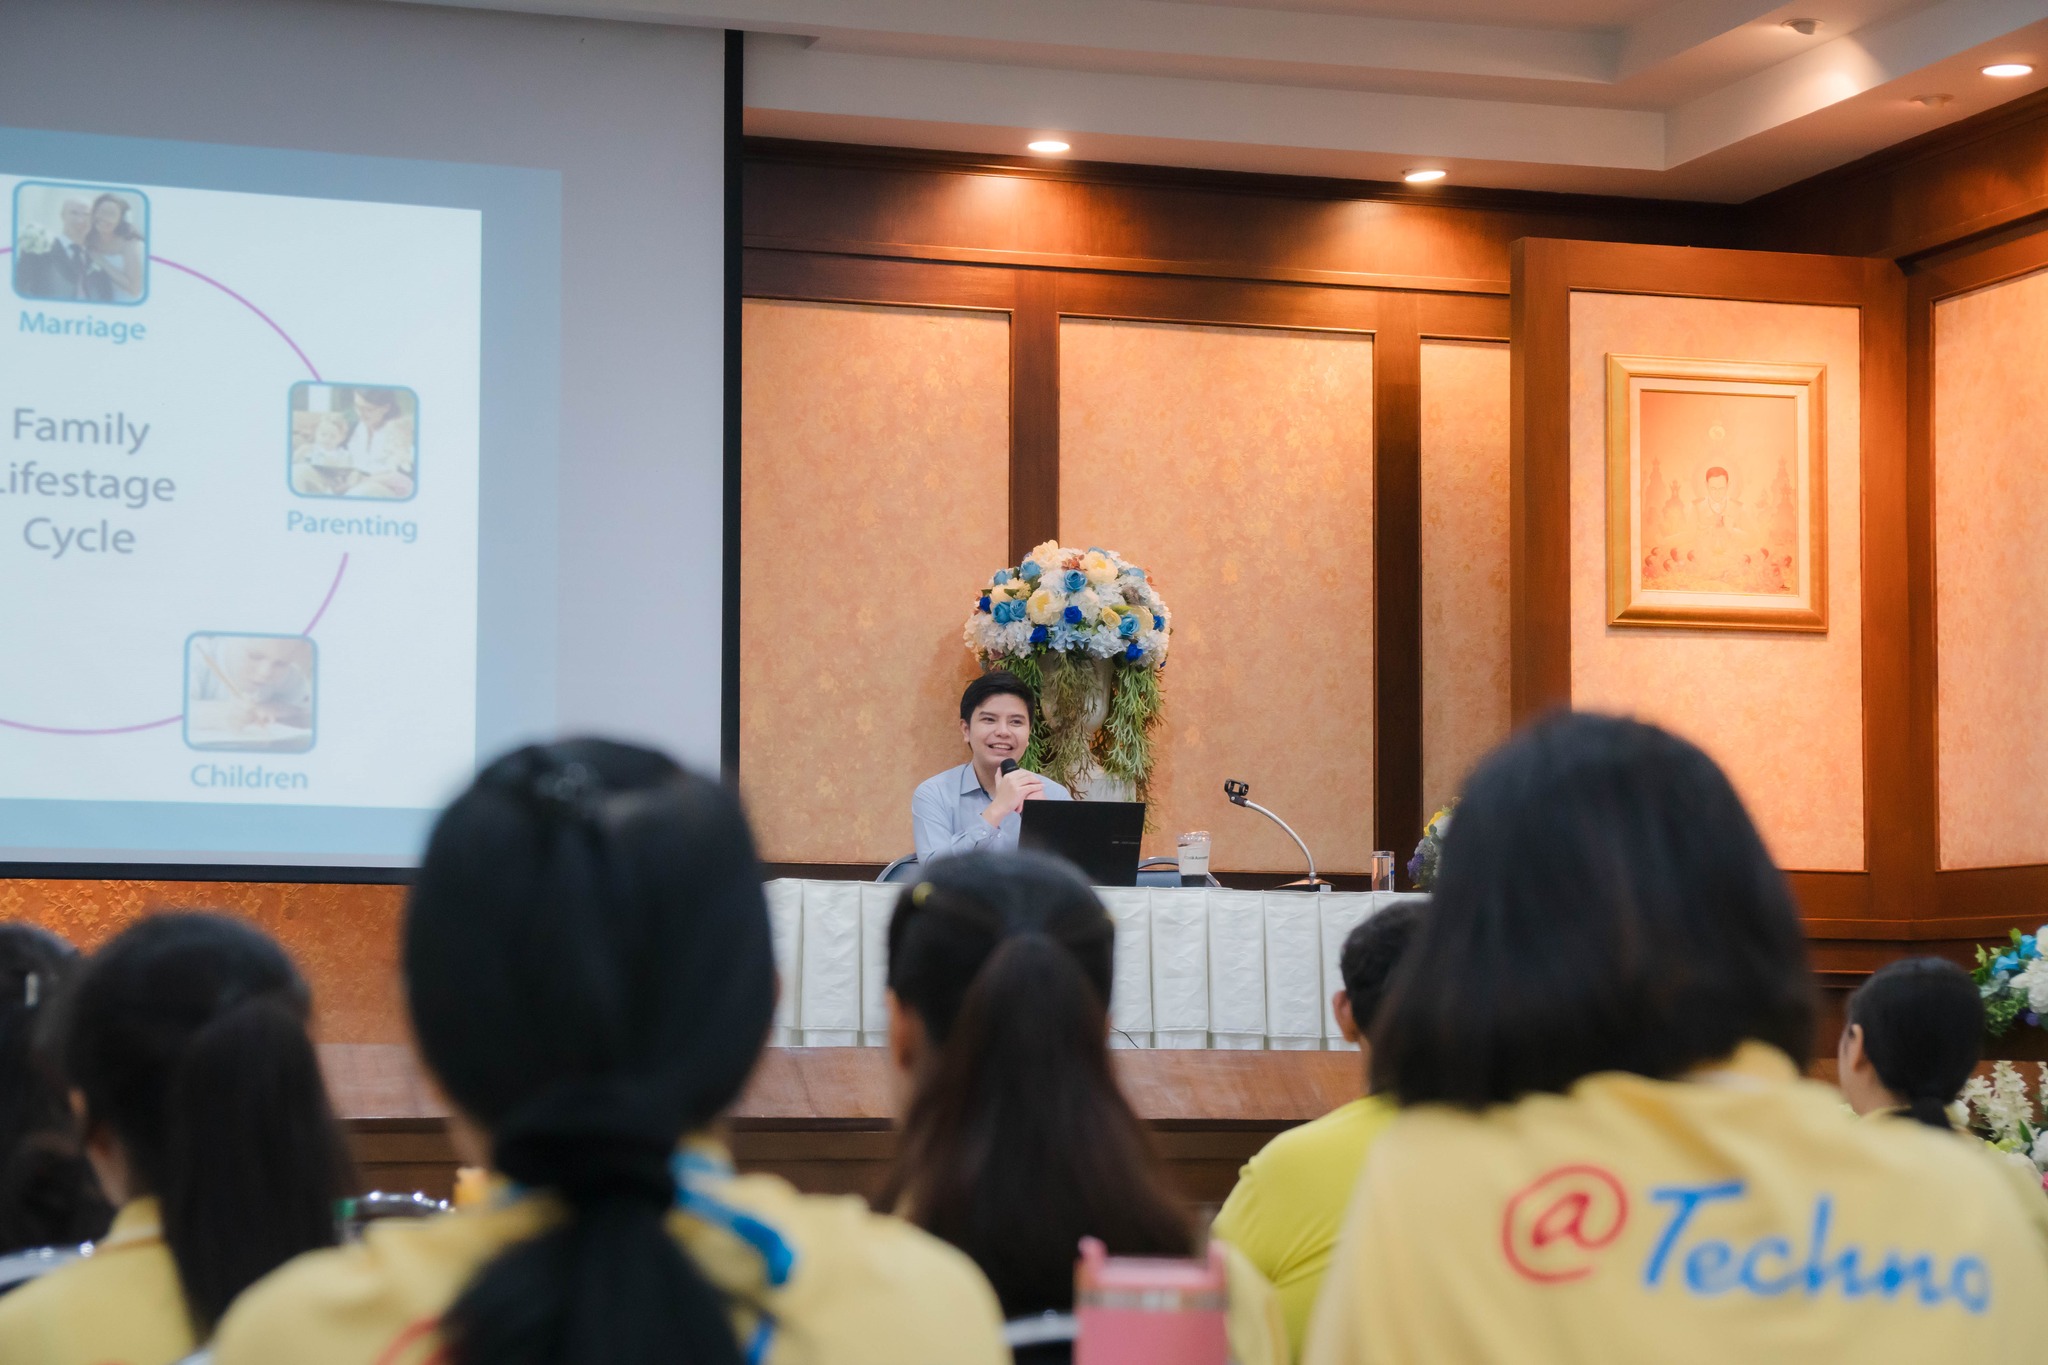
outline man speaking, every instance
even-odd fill
[[[979,849],[1016,849],[1024,801],[1037,799],[1070,800],[1072,795],[1057,782],[1017,767],[1029,744],[1036,698],[1029,686],[1010,672],[998,670],[983,674],[966,687],[960,703],[961,733],[971,752],[968,762],[927,779],[916,788],[911,804],[916,852],[920,863]]]

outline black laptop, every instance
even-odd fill
[[[1060,801],[1031,800],[1024,803],[1018,847],[1056,854],[1075,864],[1094,886],[1135,887],[1146,808],[1144,802]]]

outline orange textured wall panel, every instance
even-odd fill
[[[1865,865],[1861,612],[1861,510],[1858,310],[1846,308],[1577,292],[1571,298],[1571,589],[1572,697],[1577,707],[1638,714],[1696,741],[1725,768],[1754,816],[1779,866],[1794,870],[1856,871]],[[1606,358],[1609,353],[1785,363],[1826,364],[1830,627],[1825,635],[1608,626],[1606,587]]]
[[[885,862],[912,849],[909,800],[917,782],[966,758],[957,723],[958,694],[975,669],[961,634],[976,589],[1007,557],[1009,426],[1009,327],[1006,313],[748,300],[744,320],[740,778],[765,860],[794,862]]]
[[[1509,346],[1498,342],[1424,340],[1421,350],[1421,507],[1423,719],[1423,794],[1426,811],[1434,811],[1455,796],[1473,764],[1511,731],[1509,597]]]
[[[1069,319],[1061,325],[1061,540],[1115,549],[1149,570],[1175,613],[1154,791],[1155,824],[1146,851],[1170,852],[1177,832],[1204,827],[1215,836],[1215,866],[1226,871],[1299,867],[1299,850],[1263,818],[1227,805],[1221,791],[1225,778],[1245,778],[1256,799],[1290,819],[1329,871],[1366,871],[1371,849],[1373,747],[1372,340],[1360,334]]]
[[[2048,462],[2043,459],[2041,434],[2048,419],[2048,270],[1939,302],[1935,307],[1933,387],[1937,619],[1940,866],[1948,869],[2048,863],[2048,665],[2048,590],[2041,585],[2041,561],[2048,544]]]
[[[170,908],[215,910],[248,919],[276,938],[295,959],[312,988],[315,1009],[314,1030],[318,1042],[403,1044],[409,1037],[397,967],[399,933],[405,890],[396,886],[306,884],[14,879],[0,881],[0,920],[30,922],[59,933],[82,949],[92,949],[150,911]]]

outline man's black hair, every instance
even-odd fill
[[[1006,670],[997,669],[984,673],[969,683],[963,692],[960,705],[960,717],[962,721],[970,721],[976,709],[991,697],[1001,695],[1014,695],[1022,700],[1035,720],[1038,699],[1032,688],[1016,675]]]
[[[1343,943],[1340,959],[1341,976],[1355,1022],[1361,1031],[1368,1030],[1395,972],[1420,923],[1426,907],[1420,902],[1396,902],[1356,925]]]

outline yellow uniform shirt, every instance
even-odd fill
[[[144,1197],[125,1204],[90,1257],[70,1264],[0,1297],[0,1365],[167,1365],[191,1352],[196,1345],[174,1262],[162,1241],[157,1201]]]
[[[1213,1225],[1214,1234],[1244,1254],[1272,1284],[1279,1297],[1292,1357],[1299,1355],[1318,1290],[1330,1262],[1350,1196],[1369,1148],[1397,1114],[1395,1105],[1378,1096],[1357,1099],[1317,1119],[1279,1134],[1247,1162]]]
[[[964,1255],[897,1219],[872,1214],[858,1197],[805,1197],[774,1176],[734,1176],[721,1149],[699,1142],[681,1158],[684,1182],[670,1228],[708,1278],[734,1301],[736,1330],[752,1362],[783,1365],[1006,1365],[999,1306],[983,1276]],[[214,1365],[421,1365],[439,1358],[438,1320],[478,1271],[503,1249],[538,1232],[561,1212],[552,1196],[534,1195],[422,1221],[373,1224],[360,1244],[302,1255],[243,1294],[222,1321],[214,1345]]]
[[[2048,1307],[2048,1205],[2012,1168],[1921,1124],[1858,1122],[1830,1088],[1802,1080],[1782,1052],[1749,1042],[1724,1066],[1675,1083],[1610,1072],[1583,1079],[1568,1096],[1536,1095],[1477,1114],[1428,1105],[1405,1110],[1381,1137],[1360,1179],[1310,1332],[1308,1365],[1362,1365],[1366,1362],[1658,1362],[1662,1365],[1811,1365],[1818,1361],[1990,1360],[2033,1338]]]

